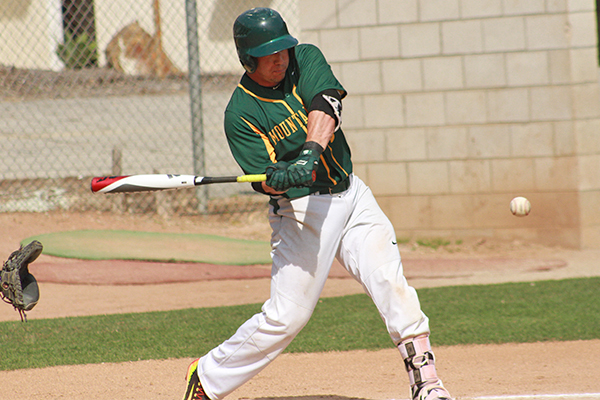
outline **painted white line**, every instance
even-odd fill
[[[560,399],[595,398],[600,399],[600,393],[584,393],[580,394],[546,394],[524,395],[510,395],[486,396],[472,397],[464,396],[460,397],[460,400],[521,400],[519,399],[527,400]],[[388,399],[391,400],[408,400],[406,399]]]
[[[600,398],[600,393],[584,393],[580,394],[547,394],[525,395],[516,395],[494,396],[489,396],[473,397],[472,400],[499,400],[504,399],[508,400],[527,399],[546,399],[569,398]]]

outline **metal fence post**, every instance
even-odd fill
[[[200,63],[200,57],[197,16],[197,0],[186,0],[186,19],[188,51],[189,90],[191,113],[191,132],[194,175],[205,176],[204,134],[203,129],[202,106],[202,89]],[[207,187],[200,187],[196,188],[196,195],[199,202],[199,210],[202,214],[207,211],[208,192]]]

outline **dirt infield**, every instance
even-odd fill
[[[30,319],[238,304],[263,302],[269,296],[269,266],[217,268],[207,265],[178,265],[157,263],[136,265],[112,263],[90,265],[74,260],[64,260],[42,255],[31,268],[40,281],[41,301],[29,314]],[[436,349],[439,374],[453,394],[461,399],[482,396],[600,393],[600,340],[570,342],[440,347]],[[518,281],[600,275],[597,265],[600,252],[551,248],[521,243],[495,243],[479,238],[437,249],[407,243],[401,248],[407,277],[414,287]],[[229,398],[293,398],[301,400],[358,398],[373,399],[404,399],[408,397],[407,378],[397,351],[393,349],[370,352],[364,351],[317,354],[283,354],[262,373],[232,394]],[[41,399],[174,399],[182,396],[185,370],[191,358],[109,364],[98,364],[0,372],[0,399],[36,398]],[[49,213],[45,214],[0,214],[0,258],[5,259],[23,238],[47,232],[81,229],[133,229],[151,232],[177,232],[202,233],[268,241],[269,231],[264,215],[246,215],[236,219],[212,219],[197,217],[165,219],[142,216],[89,213],[76,214]],[[362,288],[335,265],[322,296],[336,296],[362,292]],[[15,320],[19,317],[10,307],[0,305],[0,320]],[[584,353],[584,361],[574,366],[564,361],[579,358]],[[164,280],[173,279],[170,283],[159,283],[161,275]]]
[[[270,278],[270,265],[250,265],[246,266],[226,265],[217,265],[202,263],[180,263],[148,262],[125,260],[81,260],[42,256],[30,269],[40,282],[66,284],[122,285],[157,284],[221,280],[228,279],[232,280],[264,278]],[[422,279],[426,280],[464,278],[483,272],[497,272],[514,274],[541,271],[547,272],[566,267],[566,261],[558,259],[517,259],[488,257],[461,260],[451,259],[408,259],[403,262],[406,279]],[[351,278],[346,270],[335,261],[329,274],[330,278]]]

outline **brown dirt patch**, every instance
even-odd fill
[[[461,399],[479,396],[576,393],[600,393],[600,340],[570,342],[440,347],[436,349],[440,375],[453,394]],[[256,303],[266,300],[269,292],[269,279],[259,276],[248,279],[224,279],[215,275],[217,270],[208,266],[187,270],[185,265],[175,273],[187,276],[202,275],[208,280],[163,284],[93,284],[88,280],[101,279],[102,273],[94,277],[76,260],[55,260],[43,255],[31,268],[41,279],[41,302],[29,313],[30,318],[54,318],[63,316],[176,309],[188,307]],[[402,246],[406,274],[414,287],[546,279],[598,275],[598,252],[585,253],[521,243],[503,243],[474,239],[448,248],[435,250],[409,243]],[[373,352],[362,351],[318,354],[283,354],[258,376],[232,394],[231,398],[294,398],[303,400],[356,398],[377,399],[408,399],[407,379],[396,349]],[[183,376],[190,359],[178,359],[106,364],[98,364],[0,372],[1,399],[31,398],[46,399],[171,399],[180,397],[184,388]],[[180,232],[213,234],[248,239],[269,240],[269,229],[264,214],[247,214],[235,218],[175,217],[167,220],[152,216],[91,213],[57,213],[42,214],[0,214],[0,256],[5,259],[23,238],[43,233],[79,229],[133,229],[154,232]],[[337,279],[328,280],[323,296],[333,296],[362,292],[360,286],[351,279]],[[52,272],[57,282],[63,273],[76,274],[78,267],[87,284],[50,283]],[[17,320],[17,314],[8,306],[0,307],[0,320]],[[566,366],[563,360],[586,354],[584,364],[575,368]],[[238,267],[230,272],[268,273],[268,266],[254,268]],[[172,265],[157,265],[164,275]],[[107,273],[111,265],[94,267]],[[128,264],[119,270],[121,275],[132,267]]]
[[[486,396],[549,394],[598,393],[600,389],[597,372],[600,368],[600,340],[593,341],[438,347],[436,351],[439,373],[452,395],[463,399]],[[360,351],[313,354],[283,354],[261,373],[231,395],[231,399],[285,399],[316,400],[322,398],[341,400],[345,398],[380,399],[408,399],[408,381],[396,349],[372,352]],[[187,366],[191,359],[164,360],[54,367],[42,369],[0,372],[0,382],[6,399],[87,399],[104,400],[145,398],[157,400],[178,399],[182,396],[185,384],[184,377]],[[561,361],[570,355],[586,354],[586,368],[566,368]]]
[[[246,279],[265,278],[270,276],[270,266],[243,266],[217,265],[201,263],[173,263],[120,260],[86,260],[64,259],[49,256],[41,259],[29,268],[39,282],[70,284],[115,285],[133,285],[188,282],[223,279]]]
[[[39,282],[71,284],[116,285],[130,285],[193,282],[210,280],[270,278],[270,265],[218,265],[202,263],[181,263],[149,262],[125,260],[87,260],[69,259],[47,256],[42,256],[29,268]],[[558,259],[522,259],[500,258],[480,258],[459,260],[453,259],[423,259],[413,258],[404,261],[404,271],[407,279],[418,279],[461,278],[470,277],[479,272],[501,271],[515,273],[530,271],[550,271],[567,266],[566,261]],[[335,261],[329,274],[330,278],[351,278],[346,270]]]

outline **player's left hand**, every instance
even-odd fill
[[[294,186],[290,184],[288,175],[287,170],[291,163],[283,161],[279,161],[270,165],[266,169],[266,174],[267,176],[266,185],[278,192],[284,192]]]

